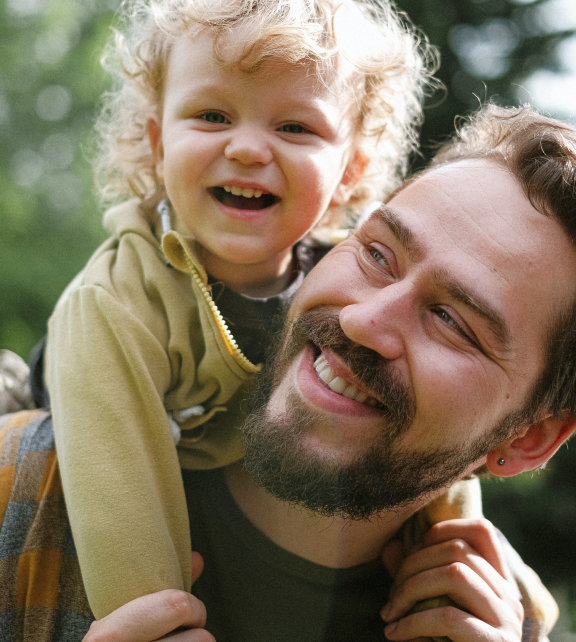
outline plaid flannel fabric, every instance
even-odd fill
[[[77,558],[67,518],[56,456],[50,415],[42,410],[20,412],[0,417],[0,539],[0,639],[4,642],[78,642],[83,639],[93,619],[84,591]]]

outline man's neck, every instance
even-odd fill
[[[334,568],[346,568],[369,562],[379,557],[385,544],[392,538],[405,520],[420,507],[417,506],[380,514],[369,521],[354,521],[336,517],[323,518],[316,516],[305,510],[275,499],[263,489],[255,485],[252,479],[239,463],[228,466],[225,471],[226,482],[233,498],[249,520],[264,534],[278,546],[314,563]]]

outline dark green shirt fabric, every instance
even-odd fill
[[[193,588],[193,593],[205,603],[208,615],[207,628],[219,642],[381,642],[385,639],[379,611],[387,600],[392,580],[379,561],[348,569],[337,570],[314,564],[278,547],[249,522],[228,492],[221,469],[210,471],[182,470],[190,515],[194,519],[191,528],[193,548],[203,555],[205,562],[204,572]]]

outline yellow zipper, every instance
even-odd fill
[[[249,360],[248,360],[239,347],[216,305],[206,285],[198,273],[198,271],[191,258],[187,253],[185,253],[186,261],[191,275],[197,284],[205,298],[214,321],[227,348],[230,353],[245,370],[250,373],[258,373],[261,369],[261,365],[255,365]]]

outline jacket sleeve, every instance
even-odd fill
[[[171,380],[170,362],[162,343],[135,315],[103,288],[95,285],[85,285],[76,289],[58,306],[50,321],[46,373],[51,400],[57,448],[66,503],[90,607],[98,620],[135,597],[169,588],[190,590],[191,581],[189,524],[180,468],[163,401]]]

